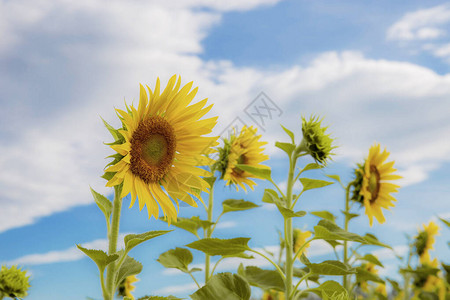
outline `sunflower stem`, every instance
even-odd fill
[[[108,237],[109,243],[108,255],[113,254],[117,252],[117,243],[119,232],[120,217],[122,204],[122,200],[120,196],[122,187],[120,185],[114,187],[115,191],[114,199],[113,204],[113,212],[112,216],[111,229]],[[114,282],[116,273],[116,264],[117,263],[113,262],[108,265],[107,270],[107,275],[106,284],[107,294],[103,296],[105,300],[113,300],[115,291],[115,286]]]
[[[411,275],[410,277],[410,273],[405,273],[404,278],[404,299],[407,300],[410,298],[409,286]],[[409,248],[407,263],[407,268],[410,268],[411,261],[413,254],[413,247],[415,246],[410,241]]]
[[[209,195],[208,199],[207,216],[207,220],[212,223],[213,217],[213,212],[214,184],[212,184]],[[210,256],[206,254],[205,257],[205,284],[209,281],[210,277]],[[205,238],[211,238],[213,229],[210,225],[205,232]]]
[[[350,189],[353,183],[349,183],[346,189],[346,193],[345,200],[346,201],[345,206],[345,216],[344,227],[345,231],[348,231],[348,225],[350,220],[348,216],[349,216],[350,206],[349,200]],[[349,260],[348,253],[348,242],[344,240],[344,249],[343,258],[344,264],[347,264]],[[348,291],[348,288],[347,275],[343,275],[343,286],[349,293],[350,295],[350,291]]]

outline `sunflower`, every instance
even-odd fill
[[[423,291],[432,293],[436,293],[439,299],[440,300],[445,300],[446,288],[444,280],[440,278],[439,273],[436,275],[429,275],[427,276],[422,288]],[[435,257],[432,261],[429,257],[421,263],[426,266],[432,268],[437,269],[439,268],[439,264],[436,258]]]
[[[120,138],[110,147],[117,152],[114,164],[104,171],[110,174],[115,173],[105,185],[111,187],[122,184],[121,198],[131,193],[130,209],[138,198],[140,211],[146,204],[149,217],[153,216],[158,219],[160,206],[169,223],[177,218],[177,210],[171,200],[175,201],[178,208],[178,200],[184,201],[192,206],[198,206],[191,196],[198,198],[201,191],[207,192],[208,184],[199,176],[210,176],[209,172],[196,166],[210,165],[213,161],[203,154],[214,151],[210,148],[217,145],[217,137],[207,137],[203,136],[211,132],[217,121],[217,117],[199,120],[211,109],[212,105],[205,107],[207,98],[193,105],[189,105],[198,91],[197,87],[191,91],[192,81],[180,89],[181,79],[173,75],[161,94],[159,77],[153,92],[147,85],[149,96],[141,84],[139,105],[137,109],[132,105],[127,107],[127,111],[116,109],[124,127],[118,131]]]
[[[400,175],[391,174],[397,170],[393,168],[394,162],[395,161],[384,163],[390,154],[385,150],[380,154],[380,144],[371,147],[369,151],[369,155],[363,166],[359,170],[362,175],[362,180],[359,193],[362,197],[362,200],[365,207],[365,212],[368,216],[370,221],[370,227],[373,223],[373,217],[375,216],[379,223],[384,223],[385,219],[382,212],[381,208],[389,209],[390,206],[394,206],[393,201],[397,201],[390,193],[398,191],[399,186],[388,182],[391,180],[396,180],[402,178]]]
[[[361,264],[361,268],[370,273],[376,275],[378,274],[378,270],[376,269],[376,265],[370,262],[366,262],[368,263]],[[367,281],[363,281],[359,283],[361,290],[367,293],[369,292],[369,285]]]
[[[435,241],[435,236],[438,235],[439,227],[437,224],[432,221],[427,225],[423,224],[424,231],[419,231],[419,233],[416,237],[415,244],[416,251],[419,256],[421,263],[430,262],[430,256],[429,251],[433,249],[433,245]]]
[[[376,286],[375,291],[375,293],[380,294],[382,296],[387,297],[387,293],[386,286],[385,284],[380,283]]]
[[[308,153],[313,157],[315,161],[320,163],[326,165],[328,160],[330,160],[332,155],[335,154],[330,151],[338,147],[332,145],[333,141],[329,134],[325,133],[328,127],[323,127],[321,123],[323,119],[319,119],[319,117],[315,116],[311,116],[309,122],[302,116],[302,127],[303,139],[300,146]]]
[[[295,228],[297,229],[294,229],[293,236],[294,253],[296,253],[300,248],[300,247],[304,245],[306,241],[312,234],[310,231],[303,231],[299,229]],[[305,253],[307,248],[309,248],[310,244],[307,244],[302,250],[299,254],[298,258],[299,257],[300,257],[302,253]]]
[[[285,300],[284,292],[283,292],[272,290],[268,291],[265,291],[262,298],[264,300]]]
[[[136,278],[137,277],[133,275],[131,276],[127,276],[121,283],[118,288],[118,294],[119,296],[128,297],[135,299],[131,292],[135,290],[135,286],[131,285],[135,282],[140,281]]]
[[[258,178],[258,177],[240,169],[235,165],[240,164],[261,168],[267,168],[267,166],[262,165],[259,163],[266,161],[269,157],[263,153],[264,149],[263,146],[268,143],[259,140],[261,135],[257,136],[256,133],[257,129],[252,126],[248,127],[244,126],[239,135],[234,134],[228,139],[224,139],[224,146],[219,149],[219,159],[215,166],[222,174],[222,179],[226,181],[226,185],[235,184],[238,191],[240,186],[246,191],[245,183],[253,190],[253,186],[257,184],[249,178]]]
[[[23,297],[27,296],[27,291],[30,287],[29,280],[30,276],[27,276],[26,271],[21,269],[14,265],[10,268],[5,267],[7,266],[2,266],[0,270],[0,299],[2,296],[6,296],[14,298],[19,297]]]

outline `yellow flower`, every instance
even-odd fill
[[[312,234],[310,231],[303,231],[299,229],[295,228],[293,234],[294,253],[296,253],[300,248]],[[306,253],[306,249],[309,248],[310,244],[307,244],[302,250],[299,254],[298,258],[299,256],[299,259],[302,253]]]
[[[217,169],[222,173],[222,179],[226,181],[226,185],[234,184],[239,191],[239,185],[246,191],[245,183],[253,190],[253,186],[257,184],[249,178],[258,178],[258,177],[245,171],[239,169],[236,165],[239,164],[260,168],[266,168],[268,167],[260,164],[268,159],[269,157],[263,153],[264,149],[263,146],[268,143],[259,140],[262,135],[256,136],[257,129],[256,128],[244,126],[239,135],[233,134],[229,140],[224,140],[224,146],[219,149],[220,158],[216,164]]]
[[[270,291],[266,291],[264,292],[262,300],[285,300],[285,297],[283,292],[275,291],[276,290],[272,290]]]
[[[432,221],[427,225],[423,224],[424,231],[420,231],[416,238],[415,245],[417,253],[419,256],[421,263],[425,263],[431,260],[429,252],[431,250],[433,250],[433,245],[435,241],[435,236],[438,235],[439,227],[437,224]]]
[[[366,271],[373,274],[378,274],[378,270],[376,269],[376,265],[372,263],[368,262],[360,265]],[[365,292],[368,293],[369,291],[368,287],[369,285],[367,281],[364,281],[360,283],[360,285],[361,289]]]
[[[123,124],[123,129],[117,131],[122,137],[122,143],[112,143],[111,148],[120,154],[122,158],[104,171],[116,174],[105,185],[110,187],[123,184],[121,198],[131,193],[131,208],[138,197],[140,211],[146,204],[149,217],[153,216],[158,219],[159,213],[158,203],[169,223],[177,218],[177,211],[171,199],[178,204],[178,200],[184,201],[192,206],[197,206],[191,195],[198,198],[201,191],[207,192],[208,184],[199,176],[210,176],[209,172],[197,167],[211,164],[212,160],[203,155],[217,145],[217,137],[207,137],[203,136],[211,132],[216,123],[217,117],[199,120],[211,109],[212,105],[205,107],[207,98],[193,105],[189,105],[197,92],[197,87],[191,91],[192,81],[180,89],[181,79],[173,76],[161,94],[159,78],[153,91],[148,86],[149,96],[141,84],[140,89],[140,99],[138,108],[127,106],[127,111],[116,109],[117,113]]]
[[[427,292],[434,292],[438,294],[439,300],[444,300],[445,298],[446,288],[445,283],[442,278],[440,278],[438,273],[438,276],[432,275],[430,275],[427,277],[422,289]],[[427,260],[424,260],[423,264],[433,268],[439,268],[439,264],[436,258],[435,258],[431,261],[432,260],[428,256]]]
[[[131,285],[135,282],[139,281],[136,277],[136,276],[132,275],[134,276],[129,276],[124,279],[120,285],[118,289],[118,292],[119,296],[128,297],[135,299],[131,292],[135,290],[135,286]]]
[[[375,216],[379,223],[384,223],[385,219],[382,212],[382,208],[388,209],[394,206],[393,201],[397,201],[390,193],[398,191],[399,186],[391,183],[390,180],[396,180],[402,178],[400,175],[391,174],[397,170],[393,168],[394,162],[384,163],[390,154],[385,150],[380,154],[380,144],[371,147],[369,151],[369,155],[364,165],[362,172],[362,183],[360,193],[363,198],[363,203],[365,207],[365,213],[369,216],[370,226],[373,224],[373,217]]]
[[[384,296],[387,297],[387,293],[386,286],[385,284],[378,284],[376,288],[375,287],[375,292]]]

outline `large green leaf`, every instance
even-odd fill
[[[186,246],[203,252],[207,254],[212,256],[217,255],[227,256],[228,255],[234,255],[239,254],[245,251],[250,249],[247,244],[250,238],[240,238],[226,239],[210,238],[206,238],[191,243]]]
[[[333,184],[333,182],[326,181],[314,179],[306,178],[300,178],[300,182],[302,183],[303,187],[303,191],[320,188]]]
[[[150,231],[140,234],[129,234],[124,237],[125,249],[126,252],[128,252],[133,248],[141,243],[145,242],[146,241],[173,231],[174,230],[168,230],[164,231]]]
[[[339,261],[333,260],[328,260],[321,263],[315,263],[307,264],[307,266],[313,273],[321,275],[344,275],[355,274],[356,270],[350,266]]]
[[[260,206],[252,202],[243,200],[241,198],[240,200],[234,199],[227,199],[222,202],[223,209],[223,213],[225,213],[235,211],[242,211],[247,210],[258,207]]]
[[[271,170],[269,167],[261,168],[247,165],[243,164],[236,164],[236,167],[241,170],[245,171],[262,179],[270,180],[271,178]]]
[[[342,299],[348,299],[348,294],[344,287],[341,286],[338,282],[330,280],[323,283],[319,286],[315,288],[308,290],[315,293],[320,297],[322,297],[322,299],[337,299],[335,298]]]
[[[200,219],[200,217],[198,216],[194,216],[190,218],[192,219],[191,220],[197,224],[200,227],[204,229],[207,229],[216,223],[205,220]]]
[[[127,255],[119,270],[118,271],[116,278],[116,285],[120,284],[126,277],[139,274],[142,271],[143,267],[141,263],[137,261],[133,258]]]
[[[179,228],[189,232],[197,236],[198,234],[197,232],[200,227],[200,225],[196,222],[189,218],[186,218],[178,217],[176,222],[172,222],[172,225]],[[166,222],[168,221],[163,218],[161,218],[159,219],[163,221]]]
[[[368,242],[362,237],[356,234],[348,232],[338,226],[332,222],[325,220],[320,220],[317,226],[314,227],[315,231],[314,239],[337,240],[350,241],[354,241],[359,242],[364,244]]]
[[[358,257],[358,260],[362,260],[370,262],[381,267],[384,267],[382,263],[378,260],[378,258],[371,254],[367,254],[361,257]]]
[[[282,215],[286,218],[302,217],[306,215],[306,212],[304,211],[300,211],[294,212],[292,209],[286,208],[280,205],[277,205],[278,209]]]
[[[262,200],[262,202],[266,203],[270,203],[281,204],[281,202],[277,193],[277,192],[271,189],[265,189]]]
[[[207,283],[207,284],[190,296],[194,300],[249,300],[251,295],[250,287],[243,277],[237,274],[225,273],[220,273],[213,276]]]
[[[276,142],[275,145],[278,148],[284,151],[289,156],[291,156],[292,152],[294,151],[296,146],[294,144],[290,143]]]
[[[334,223],[335,223],[336,218],[337,217],[330,212],[325,210],[323,211],[314,211],[309,213],[320,218],[328,220]]]
[[[113,206],[110,200],[109,200],[104,196],[98,193],[94,190],[91,187],[90,189],[96,203],[107,219],[109,220],[112,212]]]
[[[100,271],[100,273],[103,273],[106,266],[113,262],[119,258],[119,255],[115,254],[107,255],[104,251],[100,250],[91,249],[87,249],[81,246],[82,245],[77,245],[77,248],[83,252],[94,261],[97,265]]]
[[[248,266],[244,268],[242,264],[238,267],[238,274],[245,278],[250,285],[258,287],[264,290],[273,289],[280,291],[284,291],[285,286],[284,282],[281,276],[277,271],[273,270],[266,270],[253,266]]]
[[[356,269],[357,273],[356,276],[357,282],[371,281],[380,283],[384,283],[384,280],[383,280],[377,275],[368,271],[362,267],[357,267]]]
[[[185,273],[189,273],[188,265],[192,262],[193,258],[192,254],[189,249],[181,248],[177,247],[177,248],[169,250],[161,254],[157,260],[160,263],[167,268],[175,268]]]
[[[283,129],[289,136],[291,138],[292,144],[295,144],[295,138],[294,133],[282,125],[281,126]]]

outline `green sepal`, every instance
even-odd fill
[[[205,238],[191,243],[186,245],[186,246],[203,252],[207,254],[212,256],[217,255],[225,256],[230,255],[234,255],[239,254],[245,251],[250,249],[247,244],[250,238],[239,238],[227,239],[209,238]]]
[[[91,187],[90,189],[92,194],[97,205],[103,213],[104,214],[106,219],[109,220],[113,209],[113,206],[110,200],[109,200],[104,196],[103,195],[98,193],[94,190]]]
[[[325,211],[314,211],[309,213],[311,214],[318,217],[332,222],[333,222],[334,224],[337,217],[335,215],[328,211],[324,210]]]
[[[299,179],[303,186],[303,191],[320,188],[333,184],[334,182],[325,181],[321,180],[306,178],[301,178]]]
[[[245,267],[240,263],[238,270],[238,274],[245,278],[249,284],[253,286],[258,287],[264,290],[273,289],[280,291],[284,291],[285,287],[284,280],[278,272],[274,270],[266,270],[259,268],[255,266],[249,266]]]
[[[181,248],[177,247],[177,248],[169,250],[161,254],[157,260],[160,263],[166,268],[174,268],[179,270],[185,273],[190,273],[189,265],[193,260],[193,256],[189,249]]]
[[[295,145],[291,143],[276,142],[275,145],[278,148],[282,150],[290,157],[295,149],[296,145]]]
[[[267,167],[265,168],[261,168],[243,164],[236,164],[236,167],[241,170],[252,174],[262,179],[271,180],[271,169]]]
[[[102,120],[105,126],[108,130],[116,142],[118,140],[122,140],[124,139],[122,135],[118,132],[118,130],[114,128],[101,117]]]
[[[146,241],[173,231],[174,230],[164,230],[162,231],[149,231],[144,233],[138,234],[129,234],[124,237],[125,251],[128,252],[133,248],[138,245]]]
[[[127,255],[124,260],[122,264],[116,274],[116,276],[115,285],[118,286],[126,277],[135,275],[139,274],[142,270],[143,268],[142,264],[133,258]]]
[[[244,199],[227,199],[222,202],[223,212],[221,213],[224,213],[236,211],[242,211],[247,210],[258,207],[260,206],[252,202],[243,200]]]
[[[107,266],[119,258],[119,254],[113,254],[109,255],[103,251],[101,250],[89,249],[85,248],[80,245],[77,245],[77,248],[87,255],[89,257],[95,262],[99,269],[100,273],[103,273],[106,267]]]
[[[283,129],[288,135],[291,138],[292,144],[295,144],[295,137],[294,133],[282,125],[280,123],[280,125]]]
[[[225,273],[220,273],[213,276],[205,285],[190,296],[194,300],[211,300],[215,299],[232,300],[249,300],[251,295],[251,290],[249,285],[246,280],[237,274]]]

